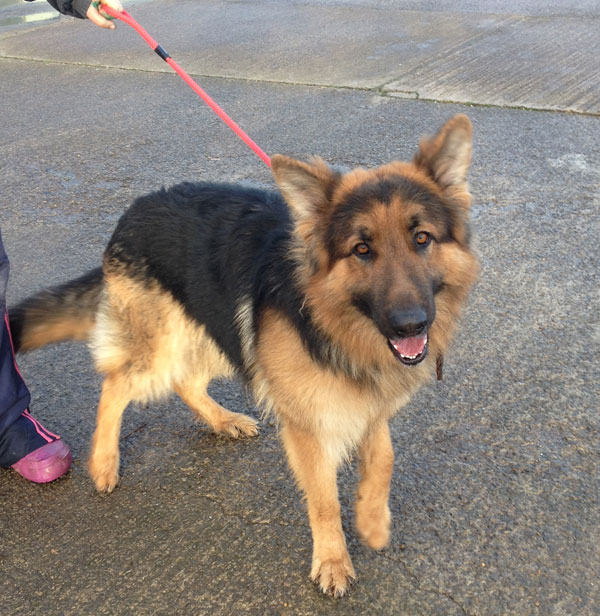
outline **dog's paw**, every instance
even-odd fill
[[[216,431],[227,435],[234,438],[247,437],[253,437],[258,435],[258,422],[252,418],[242,414],[230,412],[227,416],[220,421]]]
[[[363,543],[376,550],[380,550],[388,545],[390,536],[391,515],[387,503],[382,507],[374,508],[369,506],[362,501],[358,501],[356,505],[356,525],[359,536]]]
[[[311,578],[320,588],[323,593],[339,598],[345,595],[351,584],[355,581],[356,577],[352,564],[347,553],[343,559],[330,559],[313,563]]]
[[[103,460],[99,462],[93,457],[91,457],[88,463],[88,467],[90,475],[96,487],[97,491],[111,493],[118,483],[119,475],[118,473],[119,467],[118,457],[116,460]]]

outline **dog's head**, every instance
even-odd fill
[[[425,359],[431,342],[441,351],[447,344],[453,324],[476,275],[476,260],[469,248],[469,208],[471,199],[466,178],[471,158],[471,123],[465,115],[456,115],[445,124],[434,138],[423,138],[413,162],[395,162],[373,170],[358,169],[345,173],[334,171],[318,158],[308,164],[278,154],[272,158],[272,168],[277,183],[292,213],[300,262],[305,264],[302,284],[315,318],[322,327],[340,341],[353,341],[353,353],[359,352],[376,360],[384,354],[406,365],[416,365]]]

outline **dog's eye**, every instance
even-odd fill
[[[422,248],[428,246],[431,241],[431,235],[426,232],[422,231],[415,234],[414,238],[415,244],[416,242],[417,247]]]
[[[368,244],[363,242],[361,242],[354,247],[354,254],[358,256],[359,257],[364,258],[370,256],[371,252],[371,250]]]

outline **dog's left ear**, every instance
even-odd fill
[[[276,182],[295,219],[298,224],[310,221],[314,223],[320,216],[328,211],[333,191],[340,175],[332,171],[322,159],[316,158],[308,164],[286,156],[277,154],[271,158],[271,167]]]
[[[441,189],[443,194],[458,201],[466,207],[470,205],[471,198],[467,180],[467,175],[471,159],[472,143],[472,126],[468,117],[463,114],[457,114],[445,123],[434,138],[425,138],[421,140],[418,153],[415,157],[414,163],[431,177]]]

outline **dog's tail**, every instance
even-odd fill
[[[90,331],[95,323],[96,315],[104,286],[102,268],[96,268],[82,276],[57,287],[46,289],[26,299],[8,311],[11,333],[15,352],[19,351],[23,352],[38,348],[48,344],[70,339],[82,340],[88,338]]]

